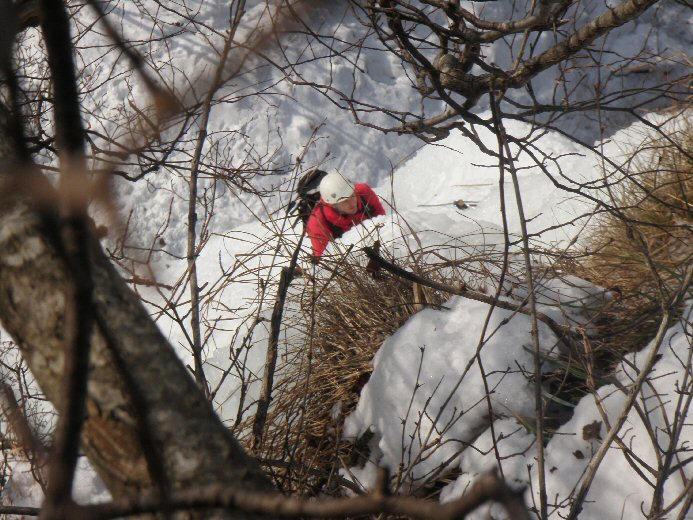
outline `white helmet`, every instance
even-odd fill
[[[353,183],[338,173],[332,172],[325,176],[320,183],[319,189],[322,199],[329,204],[335,204],[350,197],[354,194],[355,188]]]

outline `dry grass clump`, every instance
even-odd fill
[[[342,441],[341,433],[344,417],[355,407],[361,390],[371,374],[373,356],[386,337],[392,334],[414,313],[426,306],[440,306],[445,296],[380,271],[375,277],[362,266],[344,262],[326,267],[327,273],[312,282],[308,281],[303,292],[290,297],[292,305],[301,307],[296,323],[286,322],[287,326],[301,328],[303,341],[287,341],[282,367],[278,371],[277,382],[260,453],[255,453],[268,464],[280,489],[306,495],[335,494],[339,488],[351,485],[339,477],[339,470],[354,465],[368,439],[355,443]]]
[[[603,347],[617,357],[626,352],[641,348],[656,330],[661,312],[661,299],[678,290],[684,270],[693,263],[693,121],[688,117],[677,123],[671,123],[666,136],[649,137],[635,150],[629,154],[621,172],[612,174],[621,178],[616,187],[610,192],[611,204],[622,209],[619,214],[615,212],[605,213],[599,217],[588,244],[589,254],[573,269],[576,274],[612,291],[615,297],[609,306],[602,311],[601,322],[605,340]]]

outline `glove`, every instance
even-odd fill
[[[369,259],[369,260],[366,266],[366,270],[370,275],[374,279],[378,278],[378,274],[380,270],[380,266],[374,261]],[[379,254],[381,244],[379,240],[376,240],[374,243],[372,248],[376,254]]]

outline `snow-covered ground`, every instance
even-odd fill
[[[531,370],[530,322],[525,316],[515,317],[510,325],[499,326],[508,311],[494,311],[479,359],[475,359],[488,306],[456,297],[447,303],[448,311],[427,310],[418,314],[383,344],[374,361],[374,373],[365,388],[356,411],[348,418],[346,432],[358,436],[370,427],[375,434],[372,442],[372,460],[396,473],[399,467],[412,468],[409,478],[416,482],[451,459],[453,470],[459,465],[460,475],[442,490],[443,502],[461,495],[479,475],[496,467],[509,482],[538,489],[535,437],[525,422],[533,413],[533,388],[522,373]],[[608,429],[597,405],[597,397],[611,423],[618,417],[629,387],[654,345],[648,345],[642,352],[629,356],[621,365],[615,383],[601,387],[596,398],[588,395],[576,405],[572,418],[552,435],[546,447],[547,493],[553,514],[566,514],[567,498],[574,491]],[[657,429],[661,444],[681,450],[679,462],[690,457],[691,422],[671,446],[663,428],[674,419],[679,400],[676,387],[692,377],[685,372],[691,349],[691,326],[682,321],[667,331],[650,385],[639,400],[648,410],[655,411],[647,418]],[[640,518],[650,505],[652,489],[633,469],[623,451],[615,447],[608,452],[590,490],[581,518]],[[622,440],[650,466],[657,467],[654,446],[643,417],[631,409],[621,434]],[[691,472],[673,473],[664,488],[665,502],[670,503],[684,491]],[[351,473],[364,487],[374,483],[376,465],[368,463],[362,468],[350,468]],[[489,428],[485,388],[491,390],[493,411],[500,416]],[[549,332],[541,330],[540,342],[545,347],[555,344]],[[684,498],[672,512],[673,518],[690,506]],[[488,518],[487,507],[469,518]],[[596,422],[598,426],[594,436],[584,432]],[[528,491],[526,498],[535,505],[539,500]],[[493,505],[493,518],[499,517],[501,509]],[[688,306],[683,319],[690,319],[692,308]]]
[[[387,135],[353,123],[349,114],[309,87],[281,82],[276,70],[255,56],[223,92],[224,100],[211,111],[209,134],[218,138],[227,158],[247,157],[276,169],[276,174],[253,179],[258,187],[273,191],[263,202],[219,183],[214,217],[198,263],[199,285],[215,287],[204,312],[207,324],[224,323],[211,333],[206,352],[206,372],[213,389],[223,381],[214,401],[223,419],[233,421],[239,404],[238,377],[222,375],[232,353],[243,344],[247,372],[261,373],[267,336],[266,323],[259,323],[245,344],[254,316],[268,313],[267,300],[259,300],[260,280],[272,282],[296,238],[287,219],[268,223],[290,196],[292,165],[300,155],[304,165],[337,169],[357,181],[370,183],[388,207],[388,214],[347,233],[328,253],[354,245],[354,251],[378,238],[394,255],[416,242],[417,248],[441,248],[459,256],[503,247],[503,229],[498,164],[457,131],[438,143],[426,145],[412,136]],[[536,448],[530,426],[535,396],[525,374],[533,372],[531,325],[528,317],[474,302],[454,296],[442,310],[427,309],[415,315],[383,344],[373,361],[374,371],[355,412],[346,419],[346,433],[355,436],[372,429],[372,463],[349,471],[366,488],[373,480],[375,463],[397,471],[401,464],[409,470],[400,490],[412,488],[443,463],[458,471],[441,493],[444,501],[461,495],[479,474],[497,466],[513,485],[528,485],[527,501],[538,504]],[[214,2],[198,2],[188,22],[165,10],[158,14],[165,22],[154,29],[133,2],[112,3],[126,38],[145,41],[152,35],[173,35],[170,45],[147,43],[138,49],[159,65],[184,101],[202,97],[210,81],[221,44],[217,31],[224,31],[227,12]],[[160,171],[135,184],[121,180],[115,186],[122,215],[131,214],[131,243],[147,247],[155,237],[165,243],[168,254],[155,254],[150,265],[160,283],[173,283],[186,271],[185,261],[175,257],[186,249],[187,180],[176,172]],[[566,247],[588,226],[593,203],[581,196],[561,189],[523,154],[517,160],[523,207],[534,242],[543,246]],[[578,402],[572,418],[551,436],[545,449],[548,493],[552,518],[559,518],[608,428],[593,396]],[[622,451],[614,447],[607,453],[587,497],[581,519],[643,518],[652,495],[652,486],[633,469]],[[342,89],[353,88],[373,104],[417,111],[419,100],[393,56],[378,49],[361,49],[358,62],[365,72],[354,85],[354,68],[347,59],[352,51],[345,42],[345,58],[330,59],[331,82]],[[640,399],[665,444],[665,432],[680,403],[678,391],[692,376],[684,370],[691,351],[692,328],[682,319],[666,333],[651,383]],[[608,38],[609,50],[625,55],[647,44],[650,52],[672,53],[691,37],[681,28],[692,15],[681,5],[667,1],[633,25],[613,31]],[[111,69],[111,57],[95,60],[100,34],[82,38],[80,56],[87,65],[84,81],[96,84],[107,73],[115,78],[84,98],[86,105],[109,120],[116,119],[120,99],[145,104],[146,93],[138,80],[118,81],[117,74],[129,68],[121,62]],[[600,158],[558,132],[546,132],[533,145],[557,160],[544,166],[570,188],[602,178]],[[614,382],[601,388],[598,396],[610,422],[615,420],[636,370],[650,352],[652,345],[624,360]],[[339,4],[340,8],[318,8],[309,16],[321,29],[346,42],[358,38],[363,29],[351,11]],[[635,410],[630,411],[620,438],[649,465],[657,469],[652,439]],[[625,147],[637,145],[646,129],[641,123],[621,130],[615,118],[605,130],[611,140],[603,142],[602,154],[615,160]],[[546,298],[552,295],[563,303],[594,297],[598,290],[573,279],[571,286],[556,280],[540,280]],[[13,503],[37,505],[41,494],[29,484],[25,467],[16,464],[9,488]],[[594,113],[561,120],[561,129],[594,145],[597,140]],[[267,23],[268,9],[263,2],[250,2],[238,39],[251,38]],[[79,500],[102,500],[107,495],[85,463],[77,483]],[[691,467],[684,465],[665,482],[664,501],[670,504],[693,477]],[[508,233],[520,236],[518,205],[507,173],[504,188]],[[157,313],[158,322],[185,361],[189,360],[184,334],[173,320]],[[690,457],[693,422],[689,419],[670,449],[678,449],[681,462]],[[324,60],[307,60],[299,71],[304,79],[324,77]],[[556,71],[545,73],[533,86],[540,100],[549,97]],[[556,336],[540,325],[539,345],[548,356],[556,346]],[[507,5],[477,4],[487,18],[501,18]],[[583,19],[602,6],[600,1],[578,2],[577,13]],[[507,132],[518,137],[533,130],[527,124],[508,121]],[[693,518],[683,499],[669,513],[672,518]],[[290,49],[298,54],[307,52],[303,38],[293,34]],[[491,149],[497,147],[495,136],[480,129],[480,139]],[[599,436],[584,435],[583,427],[600,422]],[[508,60],[500,47],[491,49],[500,65]],[[476,204],[461,211],[452,204],[460,199]],[[159,297],[153,289],[141,288],[142,295],[154,301]],[[118,135],[121,130],[104,122],[103,133]],[[387,124],[387,116],[372,114],[370,123]],[[496,418],[491,429],[487,389]],[[277,242],[276,225],[282,228],[282,245]],[[164,227],[170,207],[175,217]],[[490,118],[482,103],[478,115]],[[244,52],[239,51],[231,57],[236,64]],[[264,88],[263,96],[245,96]],[[210,51],[209,40],[215,43],[218,53]],[[488,517],[486,508],[473,517]],[[662,404],[648,404],[654,395]],[[492,505],[494,519],[502,514]],[[683,318],[693,311],[689,303]],[[182,162],[190,157],[179,151]]]

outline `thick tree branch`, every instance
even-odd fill
[[[70,499],[79,448],[80,433],[84,419],[89,367],[90,341],[94,319],[92,300],[93,286],[88,246],[90,238],[84,185],[88,182],[84,154],[84,137],[71,43],[68,14],[61,0],[39,0],[41,26],[48,55],[48,62],[53,80],[54,110],[56,137],[60,155],[60,190],[58,221],[48,210],[44,215],[47,237],[53,240],[59,252],[64,256],[67,278],[65,289],[64,368],[64,398],[54,438],[54,446],[49,469],[49,481],[41,517],[46,519],[61,518]]]
[[[486,303],[503,309],[510,310],[524,314],[530,315],[530,311],[525,304],[517,304],[497,299],[475,291],[467,289],[466,287],[454,287],[428,279],[424,277],[410,272],[388,261],[380,256],[370,246],[363,249],[368,258],[384,269],[400,277],[419,284],[451,294]],[[570,339],[577,337],[575,332],[569,327],[559,324],[547,315],[540,312],[536,312],[536,318],[546,324],[560,339]]]
[[[262,493],[245,492],[219,486],[183,490],[173,496],[171,504],[176,508],[189,509],[214,507],[237,508],[250,513],[266,515],[270,518],[344,518],[380,514],[402,515],[429,520],[452,520],[461,518],[487,501],[496,501],[504,504],[511,520],[529,520],[530,516],[523,501],[522,492],[513,491],[493,472],[480,477],[464,496],[445,504],[402,496],[389,496],[377,494],[341,499],[300,499]],[[160,505],[156,497],[143,496],[131,501],[75,508],[70,517],[75,520],[105,520],[130,514],[154,512],[159,510]]]
[[[518,88],[525,85],[528,81],[542,71],[568,58],[589,45],[595,40],[609,31],[622,25],[636,18],[660,0],[628,0],[612,8],[611,8],[581,28],[564,41],[539,55],[526,61],[512,74],[507,82],[501,82],[502,88]]]
[[[253,423],[253,449],[257,450],[261,446],[264,427],[271,400],[278,352],[278,344],[284,307],[289,287],[294,275],[305,232],[304,230],[292,255],[289,266],[283,267],[281,271],[274,308],[271,316],[270,331],[267,353],[262,382],[262,386]]]
[[[455,30],[445,30],[420,13],[409,16],[407,9],[413,9],[410,5],[389,1],[382,1],[378,10],[386,17],[390,34],[380,34],[381,41],[392,37],[397,40],[404,59],[416,69],[417,73],[427,75],[441,98],[464,119],[470,119],[468,110],[480,96],[492,90],[504,91],[523,87],[541,72],[569,58],[608,32],[636,18],[660,0],[627,0],[601,14],[572,34],[565,40],[537,56],[522,62],[512,71],[503,71],[478,59],[474,60],[487,73],[478,75],[468,73],[470,65],[462,55],[447,48],[447,44],[440,44],[440,53],[436,60],[431,60],[418,49],[416,38],[411,30],[403,25],[403,20],[408,20],[410,24],[426,26],[437,33],[442,31],[468,45],[484,41],[492,41],[519,32],[544,30],[562,22],[556,18],[567,8],[569,1],[540,2],[540,12],[518,21],[500,22],[486,22],[458,7],[451,7],[448,2],[433,1],[429,3],[445,10],[448,16],[460,17],[483,31],[470,30],[462,22]],[[461,107],[447,94],[444,88],[467,97],[467,102]]]

